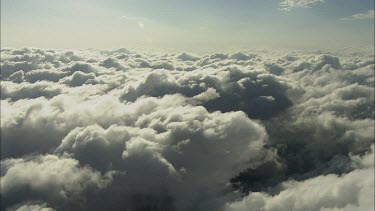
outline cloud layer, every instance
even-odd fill
[[[136,52],[125,49],[110,51],[82,50],[73,51],[24,48],[26,49],[1,49],[1,202],[2,210],[175,210],[179,211],[202,210],[236,211],[243,210],[373,210],[374,146],[374,55],[366,52],[346,52],[336,53],[292,51],[268,52],[264,51],[224,53],[200,56],[188,53],[170,54]],[[296,2],[288,1],[293,6],[306,6],[316,1]]]

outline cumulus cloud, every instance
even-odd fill
[[[26,83],[22,83],[18,84],[6,81],[1,83],[1,98],[4,99],[8,99],[8,98],[14,101],[16,100],[23,99],[28,99],[42,97],[51,98],[58,95],[62,92],[62,88],[57,86],[54,86],[54,84],[46,82]]]
[[[88,167],[80,167],[77,160],[66,158],[60,158],[54,155],[44,155],[46,156],[41,156],[24,159],[10,159],[2,160],[1,165],[2,169],[1,187],[2,203],[6,204],[26,200],[44,200],[58,203],[62,203],[68,199],[72,199],[81,197],[81,193],[86,190],[92,188],[103,188],[109,183],[111,179],[110,175],[104,176]],[[32,196],[28,194],[32,192]]]
[[[254,210],[266,210],[271,211],[275,210],[279,211],[286,210],[340,210],[374,210],[373,198],[374,194],[374,166],[373,164],[374,156],[373,152],[364,156],[360,162],[365,163],[365,166],[343,175],[339,176],[331,174],[319,176],[303,181],[288,181],[281,184],[279,188],[281,189],[278,193],[274,195],[256,192],[250,194],[240,201],[228,203],[225,210],[234,211],[248,210],[250,208]]]
[[[134,127],[112,126],[106,130],[98,126],[90,126],[86,128],[77,128],[68,134],[57,149],[58,154],[70,154],[84,164],[89,165],[104,172],[113,169],[126,172],[121,178],[120,184],[123,188],[123,195],[128,196],[131,203],[138,203],[131,200],[135,192],[143,196],[154,196],[154,190],[164,190],[164,194],[170,194],[175,203],[167,205],[184,210],[192,208],[190,202],[196,200],[190,194],[196,191],[204,191],[205,188],[219,190],[226,184],[229,179],[241,170],[250,165],[257,165],[257,162],[262,162],[264,152],[260,150],[266,135],[264,128],[248,119],[242,112],[223,114],[218,112],[211,114],[201,107],[181,107],[158,110],[147,115],[141,116],[135,123]],[[202,192],[200,196],[209,202],[216,198],[209,192]],[[235,142],[227,142],[230,136]],[[146,202],[142,202],[146,206],[152,206]],[[130,188],[132,192],[127,191]]]
[[[215,71],[196,74],[197,70],[181,77],[176,78],[164,71],[155,71],[149,74],[146,79],[135,88],[131,86],[124,93],[121,98],[125,100],[133,101],[142,96],[149,96],[158,97],[170,94],[180,93],[188,97],[192,97],[196,99],[202,97],[203,93],[212,92],[215,90],[216,96],[207,100],[202,104],[209,110],[219,110],[225,112],[242,110],[252,117],[259,118],[267,118],[287,108],[291,103],[286,95],[287,86],[280,79],[273,75],[262,71],[251,71],[237,68],[237,67],[222,68],[219,73]]]
[[[189,54],[185,52],[177,56],[177,58],[183,61],[194,61],[199,60],[199,57]]]
[[[209,55],[199,56],[188,53],[172,54],[137,52],[126,49],[100,51],[92,50],[50,50],[26,48],[2,50],[1,75],[1,210],[161,210],[165,211],[208,210],[369,210],[373,209],[374,91],[374,66],[373,54],[292,51],[216,53]],[[288,1],[289,7],[302,7],[312,5],[320,1]]]
[[[76,71],[70,76],[63,79],[62,80],[61,82],[66,84],[70,86],[80,86],[88,82],[90,83],[94,82],[95,76],[95,74],[93,73],[85,73],[80,71]]]

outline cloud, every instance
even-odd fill
[[[256,55],[252,54],[245,54],[241,52],[239,52],[232,54],[230,57],[230,58],[238,60],[249,60],[256,57]]]
[[[62,79],[61,83],[64,83],[70,86],[81,86],[86,83],[93,83],[95,78],[95,74],[93,73],[85,73],[80,71],[76,71],[70,76],[63,79]]]
[[[34,201],[28,201],[16,205],[8,209],[8,210],[13,211],[55,211],[55,209],[48,207],[49,206],[45,203]]]
[[[15,83],[19,83],[23,82],[24,78],[24,72],[21,70],[14,72],[13,74],[9,76],[9,80],[15,82]]]
[[[104,60],[98,65],[105,67],[106,68],[114,68],[118,70],[120,70],[124,68],[116,59],[110,58],[108,58]]]
[[[348,18],[342,18],[342,20],[361,20],[372,19],[372,21],[375,17],[375,10],[369,10],[365,13],[363,13],[353,14],[352,16]]]
[[[8,98],[14,101],[17,100],[22,99],[26,99],[42,97],[51,98],[58,95],[62,93],[62,88],[51,83],[45,82],[37,82],[32,84],[28,83],[22,83],[18,84],[10,82],[2,82],[1,87],[1,94],[2,92],[1,98],[4,99],[8,99]]]
[[[289,107],[291,103],[285,94],[287,88],[276,76],[260,71],[249,71],[238,69],[235,67],[228,67],[220,70],[220,74],[205,73],[196,75],[195,71],[186,76],[179,77],[178,79],[168,75],[166,71],[156,71],[149,74],[146,79],[139,84],[137,88],[129,87],[121,97],[124,100],[133,101],[142,96],[149,96],[158,97],[170,94],[180,93],[188,97],[198,96],[210,89],[214,89],[220,95],[207,101],[202,104],[209,110],[219,110],[225,112],[242,110],[252,117],[259,118],[267,118]]]
[[[279,51],[246,51],[198,56],[186,53],[174,54],[132,51],[127,49],[107,50],[48,50],[27,48],[2,50],[1,83],[1,210],[170,210],[182,211],[191,210],[373,210],[373,177],[374,73],[373,55],[365,52]]]
[[[177,56],[177,58],[183,61],[195,61],[199,60],[199,57],[189,54],[185,52]]]
[[[104,176],[88,167],[80,167],[77,160],[66,158],[60,158],[54,155],[46,155],[24,159],[10,159],[2,160],[1,164],[2,168],[1,188],[2,202],[6,204],[16,201],[30,200],[45,200],[53,202],[60,203],[69,199],[73,199],[79,197],[83,191],[92,188],[103,188],[110,182],[111,178]],[[29,195],[30,191],[34,195]]]
[[[104,172],[110,170],[126,171],[120,178],[115,178],[114,184],[122,187],[120,194],[122,198],[135,206],[152,206],[153,195],[160,190],[165,190],[159,194],[168,195],[175,203],[167,205],[184,210],[192,208],[190,202],[196,200],[190,193],[201,192],[200,197],[204,197],[207,204],[216,198],[210,189],[221,190],[232,175],[249,165],[255,165],[263,159],[263,152],[259,150],[266,135],[264,130],[261,126],[250,120],[242,112],[222,114],[218,112],[210,114],[202,107],[189,107],[182,107],[157,110],[138,119],[133,127],[112,126],[106,130],[97,126],[90,126],[86,128],[77,128],[68,134],[57,149],[57,153],[64,154],[69,153],[83,164],[87,164]],[[150,203],[143,201],[143,205],[132,199],[135,193],[145,197],[150,195],[151,199]],[[235,142],[227,143],[228,137],[232,138]],[[206,187],[209,191],[203,191]]]
[[[251,193],[242,200],[232,203],[228,203],[225,210],[232,211],[248,210],[250,208],[256,210],[278,211],[287,210],[343,210],[370,210],[374,209],[373,199],[374,193],[374,182],[373,178],[374,176],[373,159],[374,155],[372,150],[372,153],[364,156],[363,160],[371,160],[372,164],[343,175],[339,176],[331,174],[319,176],[314,178],[298,182],[294,181],[288,181],[281,184],[280,190],[277,194],[273,195],[257,192]]]
[[[293,8],[304,7],[308,7],[317,4],[321,2],[324,2],[324,0],[285,0],[279,4],[282,10],[289,10]]]

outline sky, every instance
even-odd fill
[[[70,0],[1,0],[1,47],[77,48],[103,48],[110,49],[122,47],[140,49],[184,49],[196,52],[204,50],[210,51],[249,48],[327,49],[354,48],[360,48],[374,46],[374,0],[235,0],[231,1],[223,0],[186,1],[180,0],[82,0],[78,1]]]

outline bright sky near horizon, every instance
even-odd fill
[[[239,48],[261,48],[320,49],[324,48],[335,49],[349,47],[360,48],[374,46],[374,0],[215,0],[109,0],[105,1],[99,0],[1,0],[1,47],[79,48],[117,48],[122,47],[142,49],[184,49],[192,51],[199,51],[203,49],[220,50],[227,50]]]

